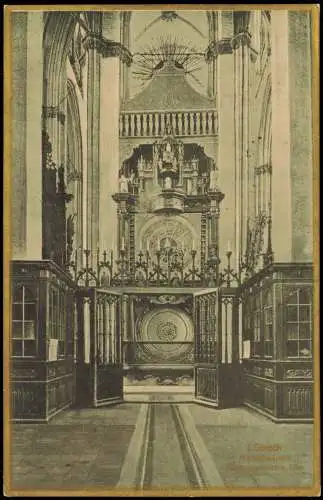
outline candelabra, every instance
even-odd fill
[[[225,284],[227,288],[231,287],[232,280],[234,283],[235,281],[238,286],[241,284],[240,273],[235,272],[233,268],[231,266],[231,260],[232,252],[233,251],[229,250],[226,253],[227,261],[227,265],[220,274],[219,284],[221,285]]]
[[[192,265],[187,272],[184,277],[184,281],[189,281],[189,280],[193,282],[202,280],[202,273],[200,272],[196,266],[196,259],[197,251],[194,249],[192,249],[191,252],[192,261]]]
[[[126,248],[122,248],[119,253],[119,258],[114,262],[112,249],[109,253],[106,249],[101,255],[99,250],[93,255],[90,249],[81,250],[83,267],[79,265],[81,260],[75,251],[72,259],[66,268],[78,286],[84,287],[136,285],[160,285],[167,286],[199,285],[218,286],[218,274],[219,260],[216,252],[208,260],[203,269],[196,263],[197,253],[195,249],[190,250],[191,262],[184,262],[185,251],[177,248],[167,247],[156,251],[154,255],[150,254],[148,250],[146,252],[140,251],[134,264],[134,270],[130,269]]]
[[[120,251],[120,256],[118,260],[116,261],[117,267],[118,268],[117,272],[113,277],[113,284],[122,285],[129,284],[131,280],[129,269],[129,261],[127,258],[127,252],[125,248],[121,248]]]
[[[185,252],[180,249],[174,249],[170,248],[167,253],[168,282],[172,284],[180,282],[179,283],[182,285],[184,281],[184,256]]]
[[[137,283],[141,283],[143,282],[147,284],[149,280],[149,266],[150,258],[148,250],[144,254],[141,249],[138,255],[138,259],[135,263],[135,282]]]
[[[149,274],[149,281],[156,281],[157,286],[158,285],[162,282],[168,281],[167,280],[167,275],[163,270],[161,264],[162,251],[159,248],[156,252],[156,261],[152,261],[152,270]]]
[[[78,262],[76,249],[75,251],[73,260],[72,258],[66,268],[71,275],[76,283],[80,286],[89,287],[89,286],[110,285],[113,274],[113,251],[110,252],[110,259],[108,259],[108,254],[105,250],[102,255],[104,259],[100,260],[100,254],[99,249],[97,249],[96,258],[96,264],[95,268],[90,264],[91,250],[87,249],[81,250],[85,257],[85,265],[78,270],[77,262]],[[107,270],[108,276],[106,273]]]
[[[110,285],[113,275],[113,252],[111,249],[110,254],[110,260],[108,260],[108,254],[106,250],[103,251],[103,260],[100,260],[99,248],[97,251],[97,271],[98,281],[100,285]],[[106,276],[106,274],[105,270],[109,271],[108,272],[108,276]]]
[[[203,280],[205,285],[214,287],[215,286],[219,286],[219,266],[221,262],[219,258],[218,245],[212,245],[209,249],[209,256],[207,260],[204,265],[203,274]]]
[[[98,270],[94,270],[90,264],[89,259],[91,255],[91,249],[84,249],[85,261],[85,266],[78,271],[76,270],[75,280],[78,285],[86,287],[97,286],[99,285],[98,276]]]

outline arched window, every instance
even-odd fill
[[[36,301],[32,293],[25,286],[21,285],[14,290],[12,308],[12,357],[32,357],[36,356],[36,320],[37,316],[36,305]]]
[[[310,358],[312,355],[312,295],[310,289],[299,289],[289,295],[285,310],[286,338],[286,357],[291,358]]]

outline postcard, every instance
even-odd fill
[[[315,4],[221,5],[71,5],[5,6],[4,263],[4,447],[5,451],[4,494],[8,496],[190,496],[310,496],[320,496],[319,303],[319,131],[319,8]]]

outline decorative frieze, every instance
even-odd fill
[[[35,368],[19,367],[14,367],[12,371],[12,378],[17,379],[32,379],[36,378],[37,374],[37,370]]]
[[[312,379],[313,377],[313,375],[312,368],[295,368],[293,369],[287,369],[285,372],[285,378],[289,379],[296,378],[301,378]]]
[[[297,386],[288,387],[284,394],[284,412],[290,417],[301,417],[305,418],[312,417],[313,407],[313,394],[311,386],[305,386],[301,387]]]

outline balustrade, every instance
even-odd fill
[[[120,137],[162,137],[165,133],[167,126],[170,125],[175,136],[212,136],[217,134],[217,116],[215,111],[196,111],[192,112],[176,112],[166,113],[162,112],[128,113],[123,112],[120,116],[119,131]]]

